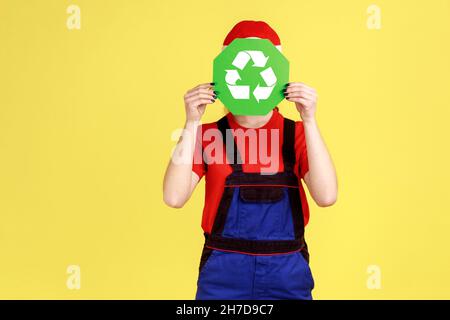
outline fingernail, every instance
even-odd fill
[[[213,82],[211,82],[210,85],[215,85],[215,83]]]
[[[283,89],[283,92],[286,93],[287,89]]]
[[[287,83],[283,86],[285,87],[289,86],[290,83]]]
[[[215,99],[210,99],[212,100],[210,101],[214,103],[215,101]]]
[[[216,96],[218,93],[217,91],[213,91],[213,92]]]
[[[216,99],[217,97],[217,95],[214,95],[213,98]]]

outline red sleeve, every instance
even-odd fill
[[[308,158],[307,153],[307,149],[304,131],[303,122],[299,121],[297,122],[296,123],[296,136],[295,147],[298,164],[299,168],[298,167],[299,176],[303,179],[305,174],[309,171]]]
[[[205,169],[205,164],[203,159],[202,132],[202,126],[200,125],[197,130],[195,145],[193,160],[192,171],[199,177],[199,181],[204,175],[206,170]]]

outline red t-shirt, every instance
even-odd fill
[[[282,158],[282,146],[284,118],[275,107],[270,119],[263,127],[250,129],[240,126],[235,120],[231,113],[227,114],[228,121],[231,129],[241,129],[244,133],[248,130],[255,130],[257,135],[251,135],[256,138],[257,143],[249,144],[247,139],[236,139],[239,152],[242,157],[242,170],[245,172],[261,172],[261,168],[279,168],[273,172],[282,172],[284,169]],[[192,171],[198,175],[200,179],[205,175],[205,203],[203,211],[202,224],[202,228],[205,232],[210,233],[212,228],[218,207],[222,196],[225,179],[232,171],[231,166],[223,161],[216,161],[216,163],[211,163],[206,156],[207,162],[207,169],[202,154],[203,150],[207,149],[209,144],[215,142],[211,135],[204,135],[210,129],[218,130],[215,122],[200,125],[198,131]],[[308,171],[308,165],[306,144],[305,140],[303,123],[300,121],[295,122],[295,147],[296,161],[294,170],[298,177],[302,179]],[[261,145],[268,147],[261,155],[276,155],[271,149],[272,133],[272,129],[276,129],[279,138],[278,149],[278,158],[275,163],[268,164],[267,157],[261,162],[259,149]],[[301,199],[305,225],[309,222],[309,209],[304,189],[299,178],[299,189]],[[224,147],[223,152],[223,157],[226,157]],[[250,147],[254,153],[250,155]],[[258,134],[265,130],[265,134]],[[245,148],[245,153],[242,152],[243,148]],[[257,156],[255,162],[255,153]],[[276,135],[272,138],[276,139]]]

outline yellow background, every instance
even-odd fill
[[[303,81],[319,91],[318,121],[337,167],[340,185],[338,204],[322,210],[310,201],[311,219],[307,232],[316,287],[313,292],[316,299],[450,298],[450,204],[449,200],[450,156],[448,149],[450,106],[450,0],[404,1],[154,1],[82,0],[74,1],[0,0],[0,298],[91,298],[190,299],[194,297],[198,266],[203,238],[200,227],[204,186],[200,185],[189,203],[181,210],[167,208],[162,201],[162,178],[174,142],[170,136],[184,122],[183,93],[198,83],[212,81],[212,60],[220,51],[223,38],[235,23],[243,19],[262,19],[271,24],[281,36],[284,53],[291,63],[291,81]],[[382,30],[368,30],[366,8],[373,2],[382,9]],[[81,290],[69,290],[66,286],[66,267],[73,264],[81,266]],[[72,3],[81,8],[81,30],[68,30],[66,9]],[[381,290],[369,290],[366,285],[368,265],[379,265],[381,273]],[[219,101],[208,108],[204,122],[215,121],[224,111]],[[283,102],[279,108],[286,116],[299,119],[293,105]]]

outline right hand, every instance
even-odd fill
[[[199,121],[203,115],[205,111],[206,105],[214,103],[217,97],[216,93],[214,91],[213,83],[205,83],[201,84],[190,90],[184,95],[185,108],[186,114],[186,121]]]

